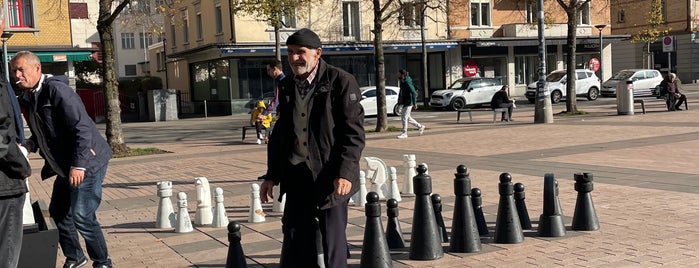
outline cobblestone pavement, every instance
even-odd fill
[[[428,113],[419,111],[413,114],[429,127],[421,137],[413,130],[409,139],[396,139],[397,132],[367,133],[367,146],[363,156],[381,157],[387,164],[398,168],[399,184],[403,181],[402,154],[415,154],[419,163],[428,163],[434,192],[443,196],[445,226],[450,230],[454,199],[453,182],[456,165],[465,164],[469,169],[473,187],[482,188],[485,215],[492,235],[483,237],[483,250],[477,254],[445,253],[443,258],[431,261],[416,261],[408,259],[408,249],[391,251],[394,267],[542,267],[565,266],[601,267],[650,267],[664,265],[675,267],[691,267],[699,265],[699,233],[696,228],[699,211],[699,113],[697,102],[699,86],[689,87],[690,111],[667,112],[659,105],[647,107],[648,113],[631,116],[616,116],[616,106],[608,100],[598,100],[599,105],[583,107],[589,114],[569,117],[556,115],[554,124],[533,124],[533,109],[524,105],[514,113],[515,122],[493,125],[491,113],[474,113],[474,123],[456,123],[455,112]],[[265,223],[247,223],[247,216],[250,199],[250,186],[266,169],[266,146],[255,144],[250,136],[245,142],[240,140],[240,129],[248,118],[228,116],[147,123],[125,123],[123,127],[129,147],[157,147],[173,153],[115,159],[111,160],[103,191],[103,202],[98,213],[115,267],[224,267],[227,254],[227,232],[225,228],[196,227],[192,233],[179,234],[170,229],[153,229],[157,210],[156,182],[168,180],[173,182],[173,192],[188,192],[191,218],[196,209],[194,177],[206,176],[212,188],[222,187],[229,218],[242,223],[242,242],[249,267],[277,267],[281,243],[280,213],[271,212],[271,204],[262,205],[268,213]],[[511,173],[514,181],[526,184],[526,200],[534,229],[525,231],[524,243],[512,245],[492,243],[498,199],[498,176],[503,172]],[[564,238],[543,238],[535,236],[538,217],[542,212],[543,177],[544,173],[554,173],[559,181],[560,201],[568,230]],[[570,225],[576,199],[572,175],[579,172],[594,173],[595,183],[592,195],[601,226],[600,231],[586,232],[571,231]],[[358,268],[365,221],[363,208],[351,206],[347,231],[351,252],[350,266]],[[32,155],[34,174],[30,179],[32,199],[49,200],[52,180],[42,181],[37,177],[43,161]],[[414,198],[405,198],[399,205],[400,223],[407,241],[410,237]],[[390,117],[389,125],[400,127],[398,118]],[[59,250],[57,267],[61,267],[64,258]],[[566,106],[556,105],[553,112],[560,112]],[[367,129],[373,129],[372,119],[368,118]]]

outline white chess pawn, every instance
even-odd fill
[[[415,167],[416,167],[415,154],[406,154],[408,155],[403,155],[405,175],[402,194],[406,196],[414,196],[413,183],[413,177],[416,176],[416,172]]]
[[[192,223],[189,215],[188,208],[187,198],[187,194],[183,192],[178,192],[178,209],[179,207],[177,218],[177,223],[175,229],[175,233],[185,233],[193,231]]]
[[[355,206],[357,206],[364,207],[366,203],[366,196],[368,192],[366,186],[366,176],[365,172],[360,170],[359,173],[359,177],[360,185],[356,200],[355,201]]]
[[[35,224],[36,223],[34,217],[33,209],[32,208],[30,195],[30,191],[28,191],[25,195],[25,199],[23,209],[23,225]],[[25,180],[26,185],[28,190],[29,188],[29,180]]]
[[[390,175],[389,176],[390,185],[389,190],[390,188],[389,195],[388,199],[395,199],[395,200],[400,202],[402,200],[400,194],[399,187],[397,181],[397,171],[395,167],[390,167],[389,170]]]
[[[284,212],[285,203],[286,199],[286,195],[280,196],[280,189],[279,185],[277,185],[273,187],[273,202],[272,211],[275,212]],[[281,203],[279,200],[281,196]]]
[[[251,186],[251,203],[249,213],[248,222],[255,223],[264,222],[266,214],[264,212],[261,205],[260,194],[260,189],[258,184],[254,183]]]
[[[215,190],[215,206],[213,215],[213,219],[212,226],[218,228],[227,227],[229,222],[228,218],[226,214],[226,209],[225,209],[223,192],[222,188],[218,187]]]
[[[168,181],[157,182],[157,194],[159,198],[158,210],[156,219],[155,228],[159,228],[166,229],[173,228],[176,221],[171,199],[172,193],[172,183]]]
[[[195,225],[200,226],[208,225],[212,224],[213,220],[212,208],[211,203],[211,195],[209,183],[207,178],[203,177],[196,177],[195,180],[195,185],[197,197],[197,207],[195,215]]]

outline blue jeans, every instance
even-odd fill
[[[79,243],[78,231],[84,238],[88,254],[94,265],[112,265],[111,261],[108,256],[108,249],[99,223],[96,217],[96,211],[101,203],[102,193],[102,185],[107,169],[107,164],[94,174],[85,176],[83,182],[76,187],[71,187],[67,178],[63,177],[57,177],[54,184],[49,211],[56,224],[59,231],[59,243],[66,258],[71,261],[78,261],[86,258]]]

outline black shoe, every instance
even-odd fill
[[[678,111],[683,109],[679,108],[681,107],[675,107],[675,110],[679,110]]]
[[[112,266],[108,266],[104,264],[96,266],[92,267],[94,268],[112,268]]]
[[[63,268],[77,268],[84,267],[87,263],[87,259],[83,258],[83,259],[79,261],[75,261],[67,260],[66,261],[63,266]]]

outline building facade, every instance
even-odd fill
[[[667,35],[660,36],[656,41],[649,44],[641,42],[624,41],[613,48],[614,71],[632,68],[643,68],[658,69],[664,74],[674,71],[683,82],[699,82],[699,6],[697,0],[671,1],[665,0],[661,1],[661,10],[652,11],[650,1],[632,0],[622,0],[614,3],[611,7],[613,33],[621,35],[634,35],[645,29],[649,28],[648,17],[649,12],[661,12],[662,22],[656,29],[663,31],[668,30]],[[664,45],[665,40],[668,44]]]
[[[165,5],[164,0],[142,0],[135,1],[121,12],[113,25],[115,45],[115,60],[119,78],[125,78],[150,75],[150,61],[148,47],[153,44],[162,42],[163,38],[163,14],[162,7]]]

